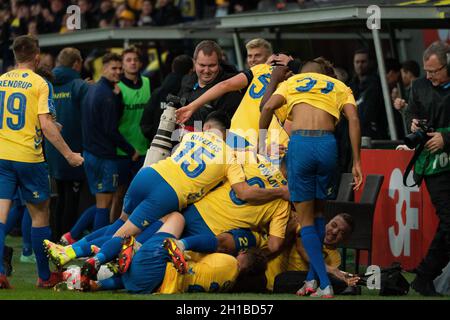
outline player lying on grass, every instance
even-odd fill
[[[236,258],[230,255],[218,253],[197,256],[189,263],[189,272],[185,274],[179,274],[171,262],[169,253],[176,248],[162,246],[165,238],[176,238],[180,236],[184,227],[184,217],[178,213],[171,213],[162,227],[149,239],[144,243],[136,253],[127,272],[121,275],[116,275],[108,279],[97,281],[82,279],[82,287],[84,291],[108,290],[126,289],[129,293],[162,293],[166,294],[190,292],[225,292],[230,290],[239,274],[263,273],[266,265],[266,258],[259,250],[253,249],[239,253]],[[178,252],[173,254],[182,254]]]
[[[295,239],[286,240],[292,244],[287,246],[280,255],[268,262],[266,273],[267,285],[267,290],[272,291],[289,293],[287,289],[293,286],[286,283],[287,280],[291,281],[296,280],[296,284],[304,281],[310,267],[310,263],[301,238]],[[340,243],[350,237],[354,227],[352,217],[348,214],[342,213],[337,215],[326,224],[322,253],[326,268],[328,274],[333,276],[330,280],[341,288],[337,293],[341,291],[347,286],[355,285],[358,280],[358,277],[348,277],[346,273],[342,272],[338,269],[341,263],[341,258],[337,248]],[[309,295],[313,293],[317,290],[318,284],[315,280],[311,287],[296,289],[293,291],[302,296]],[[277,285],[279,287],[274,289],[274,281],[277,277]],[[297,223],[297,235],[300,228],[300,224]],[[286,272],[290,274],[281,275]],[[300,271],[297,273],[292,273],[295,271]]]
[[[132,182],[125,197],[122,221],[127,220],[115,233],[112,239],[105,242],[100,251],[93,259],[88,259],[82,268],[82,274],[94,277],[100,265],[105,263],[117,256],[120,250],[123,237],[136,235],[163,216],[169,213],[183,209],[189,204],[199,200],[220,183],[228,181],[239,198],[244,200],[258,203],[270,201],[279,198],[287,198],[288,192],[285,186],[269,189],[250,187],[245,181],[245,176],[240,165],[236,160],[231,149],[227,146],[224,140],[229,121],[224,113],[217,111],[208,115],[203,128],[205,132],[195,132],[185,135],[179,147],[171,157],[160,161],[150,167],[141,169]]]
[[[271,253],[275,253],[280,249],[284,239],[286,226],[290,213],[290,205],[286,200],[278,199],[259,205],[255,205],[242,200],[235,193],[230,183],[226,183],[215,190],[207,194],[204,198],[189,206],[183,212],[186,222],[186,226],[183,235],[183,242],[185,249],[203,252],[216,252],[218,244],[217,235],[235,229],[245,229],[264,230],[269,236],[268,249]],[[249,185],[256,185],[267,190],[279,188],[287,183],[285,176],[285,162],[282,160],[280,171],[264,157],[258,155],[258,161],[241,166]],[[91,245],[101,246],[106,240],[110,239],[112,235],[101,235],[101,229],[68,247],[58,246],[47,240],[44,244],[53,262],[60,266],[65,264],[75,257],[91,256]],[[162,222],[155,222],[140,234],[136,239],[141,243],[160,227]]]

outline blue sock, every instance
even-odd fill
[[[146,228],[136,237],[136,241],[137,241],[142,244],[143,244],[153,235],[160,229],[163,224],[164,223],[158,220],[156,221]]]
[[[105,236],[107,231],[110,226],[105,226],[101,228],[92,232],[86,236],[82,238],[82,240],[84,239],[88,242],[100,237]]]
[[[300,233],[302,242],[314,270],[317,274],[320,281],[320,285],[321,289],[323,289],[330,284],[322,254],[322,246],[318,237],[317,232],[314,226],[307,226],[301,228]]]
[[[95,217],[94,219],[93,230],[97,230],[110,224],[109,219],[109,217],[110,209],[106,208],[96,208]]]
[[[46,239],[51,239],[51,230],[49,226],[44,227],[38,227],[40,228],[32,227],[31,230],[31,237],[32,247],[35,254],[38,272],[38,277],[45,281],[49,279],[50,275],[49,265],[48,260],[46,254],[44,250],[43,241]]]
[[[9,234],[22,218],[24,206],[16,205],[12,207],[11,208],[8,214],[7,220],[5,226],[5,234]]]
[[[324,242],[326,230],[326,226],[325,219],[324,217],[319,217],[314,219],[314,225],[315,227],[321,243],[322,245]]]
[[[111,235],[115,234],[115,232],[126,222],[119,218],[115,222],[108,226],[107,230],[106,231],[105,235]]]
[[[198,252],[211,253],[216,252],[218,243],[217,238],[213,235],[208,235],[200,235],[192,236],[181,239],[185,246],[185,250],[190,250]]]
[[[3,257],[5,238],[6,236],[5,231],[6,227],[5,229],[6,225],[0,222],[0,274],[5,274],[5,272],[3,262]]]
[[[31,226],[32,222],[28,209],[25,207],[23,215],[21,228],[22,234],[22,254],[25,256],[29,256],[33,253],[31,241]]]
[[[71,237],[76,240],[80,238],[83,232],[93,225],[96,211],[96,206],[94,205],[85,210],[70,231]]]
[[[72,249],[75,251],[77,258],[84,257],[88,257],[92,255],[91,246],[94,245],[98,246],[98,247],[102,246],[105,242],[111,239],[111,236],[101,236],[89,241],[87,241],[86,237],[76,243],[72,245]]]
[[[96,257],[100,263],[100,264],[104,264],[112,260],[118,256],[121,250],[122,246],[122,240],[124,240],[120,237],[114,237],[109,240],[105,242],[101,248],[100,252],[96,255]]]
[[[108,278],[104,280],[100,280],[99,283],[101,287],[102,290],[116,290],[123,289],[124,287],[121,276],[119,275],[115,275],[114,277]]]
[[[90,250],[90,242],[104,236],[105,233],[109,227],[110,226],[106,226],[104,227],[92,232],[78,241],[71,245],[77,255],[77,257],[83,257],[90,256],[91,251]]]
[[[317,234],[322,245],[323,245],[326,231],[325,229],[325,225],[326,225],[324,217],[319,217],[314,219],[314,226],[316,230]],[[317,279],[317,274],[312,264],[310,262],[309,264],[309,268],[306,280],[309,281],[316,279]]]

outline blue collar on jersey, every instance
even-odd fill
[[[194,91],[198,89],[199,87],[199,83],[197,83],[199,82],[195,83],[193,89]]]

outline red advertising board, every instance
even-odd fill
[[[377,202],[374,220],[372,258],[372,263],[383,267],[391,265],[395,261],[401,262],[403,268],[408,269],[415,268],[424,256],[434,236],[438,221],[424,182],[420,188],[403,186],[403,173],[413,154],[411,151],[379,150],[363,149],[362,154],[362,167],[364,174],[384,174],[384,181]],[[413,180],[409,180],[409,186]],[[355,197],[359,199],[359,194]]]

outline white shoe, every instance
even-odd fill
[[[333,289],[331,285],[329,285],[323,289],[319,288],[318,287],[315,293],[311,294],[311,297],[324,298],[334,298],[334,294]]]
[[[316,292],[317,286],[318,288],[317,281],[315,280],[310,280],[308,281],[304,281],[304,285],[298,290],[296,294],[300,296],[305,296],[310,295]]]

